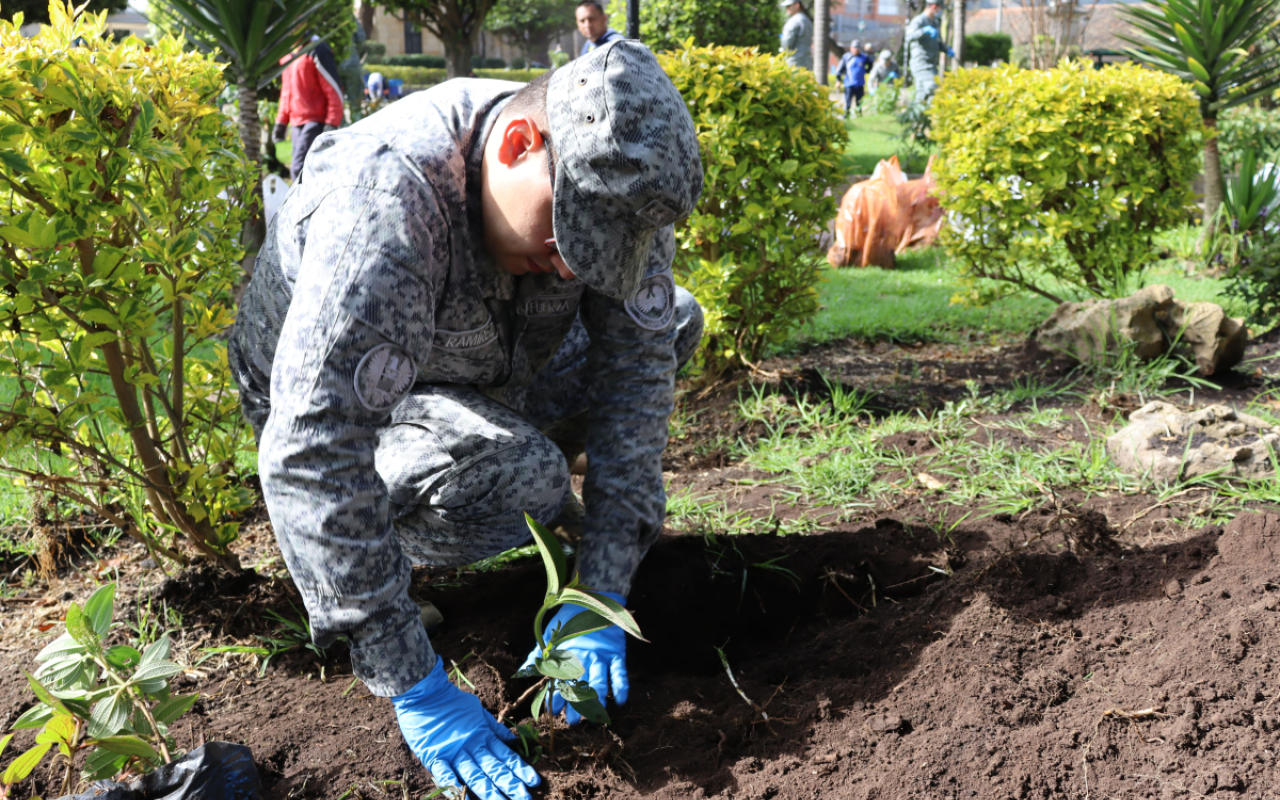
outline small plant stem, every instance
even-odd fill
[[[554,757],[554,742],[555,716],[551,709],[552,707],[551,699],[549,696],[546,702],[547,732],[548,730],[548,745],[549,755]]]
[[[135,696],[133,690],[137,688],[117,674],[112,667],[106,663],[105,659],[95,656],[93,661],[103,668],[105,674],[128,693],[132,704],[141,711],[151,727],[152,733],[156,737],[162,757],[167,765],[172,760],[163,736],[160,732],[156,721],[150,709],[146,703],[145,697]]]
[[[515,702],[501,711],[496,719],[499,723],[503,722],[508,711],[518,707],[532,694],[548,680],[545,676],[527,689]]]
[[[71,739],[69,748],[71,752],[71,756],[67,760],[66,766],[60,792],[60,795],[64,796],[69,794],[71,790],[71,781],[74,765],[74,759],[78,749],[78,744],[82,729],[82,721],[78,718],[74,718],[75,729]]]

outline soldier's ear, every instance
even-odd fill
[[[498,153],[499,162],[506,166],[510,166],[522,155],[526,152],[543,147],[542,136],[537,125],[533,120],[526,118],[521,118],[510,121],[502,133],[502,139]]]

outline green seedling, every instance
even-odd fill
[[[542,558],[547,577],[547,590],[542,604],[535,616],[533,627],[537,646],[537,654],[532,664],[521,669],[514,677],[541,677],[543,682],[532,703],[531,714],[536,721],[545,706],[550,748],[554,750],[554,731],[551,708],[551,697],[556,691],[583,717],[596,724],[609,724],[609,718],[595,691],[583,677],[586,669],[576,655],[561,648],[572,639],[616,625],[632,636],[645,641],[633,617],[623,606],[588,586],[581,585],[576,572],[570,577],[564,553],[557,538],[526,513],[526,520]],[[580,606],[585,610],[544,635],[544,619],[551,610],[565,604]]]
[[[70,793],[72,770],[80,753],[85,753],[83,777],[91,781],[127,773],[146,773],[171,760],[168,726],[193,706],[199,695],[171,696],[168,679],[182,671],[182,666],[169,660],[170,644],[168,634],[163,634],[141,652],[130,645],[106,645],[112,625],[116,584],[102,585],[82,607],[72,603],[66,611],[66,632],[43,649],[35,658],[43,664],[34,674],[24,673],[39,702],[14,722],[14,730],[41,728],[34,746],[11,763],[0,779],[0,797],[6,797],[10,786],[26,778],[56,745],[55,759],[65,766],[61,795]]]

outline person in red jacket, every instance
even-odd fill
[[[331,48],[320,40],[311,51],[301,56],[287,55],[284,60],[290,62],[283,73],[279,109],[273,137],[275,141],[283,141],[290,125],[294,126],[291,176],[296,182],[302,171],[306,155],[316,137],[325,132],[336,129],[342,123],[344,110],[337,63]]]

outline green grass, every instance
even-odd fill
[[[844,120],[849,137],[840,168],[845,175],[870,175],[879,161],[898,154],[900,164],[906,172],[923,172],[928,154],[917,148],[909,148],[901,135],[901,127],[892,115],[868,115]]]
[[[898,259],[898,269],[887,270],[876,267],[829,269],[819,289],[822,308],[809,324],[799,329],[785,350],[842,337],[903,342],[942,342],[953,343],[1026,336],[1055,309],[1052,301],[1025,292],[982,307],[951,303],[951,298],[962,291],[956,271],[940,247],[906,252]],[[1186,276],[1182,260],[1173,257],[1156,263],[1142,278],[1145,285],[1163,283],[1171,286],[1180,301],[1211,301],[1223,305],[1231,316],[1244,316],[1245,310],[1238,299],[1226,297],[1224,279]],[[1086,296],[1054,282],[1045,282],[1052,291],[1071,300],[1084,300]]]

